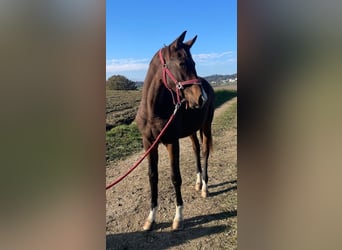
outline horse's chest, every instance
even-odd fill
[[[192,111],[193,112],[189,111],[188,112],[184,112],[179,118],[177,126],[178,134],[180,138],[185,137],[190,135],[201,128],[204,121],[204,117],[200,112]]]

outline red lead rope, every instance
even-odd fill
[[[112,187],[118,183],[122,180],[136,168],[145,158],[155,146],[165,132],[168,127],[174,118],[181,104],[179,103],[175,105],[175,109],[173,113],[157,137],[153,143],[139,160],[135,162],[133,166],[123,175],[107,186],[106,185],[106,190]]]

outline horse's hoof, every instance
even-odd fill
[[[150,220],[146,220],[144,225],[143,228],[144,231],[150,231],[152,230],[154,225],[155,225],[155,222],[153,221],[151,222]]]
[[[172,226],[172,230],[175,231],[183,230],[184,226],[184,225],[183,221],[175,220],[174,219]]]
[[[203,198],[207,198],[209,196],[209,192],[207,191],[203,191],[202,190],[201,195]]]
[[[196,183],[195,185],[195,189],[196,191],[200,191],[202,187],[202,183]]]

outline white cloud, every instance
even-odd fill
[[[236,58],[235,53],[232,51],[225,51],[227,52],[216,53],[212,53],[194,54],[193,57],[194,61],[198,63],[212,63],[220,61],[225,61],[226,63],[229,59],[230,62]]]
[[[208,53],[192,54],[193,58],[196,63],[197,72],[201,75],[208,75],[218,73],[222,74],[226,72],[236,72],[236,64],[237,58],[236,51],[226,51],[219,53]],[[150,59],[144,59],[126,58],[124,59],[112,59],[106,60],[106,73],[107,79],[110,75],[117,74],[122,74],[126,76],[132,80],[143,80],[149,66]]]
[[[149,59],[142,59],[126,58],[124,59],[111,59],[106,61],[106,72],[109,73],[129,72],[136,71],[147,71],[149,64]],[[236,62],[236,53],[232,51],[225,51],[227,52],[215,53],[208,53],[194,54],[193,57],[196,63],[203,64],[225,63],[229,63]]]
[[[147,69],[149,65],[149,60],[147,59],[138,59],[128,58],[126,59],[111,59],[106,61],[106,72],[109,73],[126,72],[143,70],[147,70]]]

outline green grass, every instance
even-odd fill
[[[228,129],[233,128],[237,128],[237,103],[235,100],[224,113],[216,119],[213,125],[213,130],[214,130],[216,135],[220,135],[220,133],[227,130]]]
[[[235,126],[236,128],[237,116],[237,102],[235,101],[225,112],[222,116],[218,119],[221,124],[222,127],[227,129],[228,128]]]
[[[117,126],[106,132],[106,159],[107,163],[115,160],[122,159],[133,153],[141,150],[143,146],[142,143],[141,135],[139,131],[135,122],[134,122],[129,125],[121,125]]]
[[[237,90],[233,89],[218,89],[220,90],[215,90],[215,101],[214,105],[216,109],[217,108],[227,101],[230,101],[228,100],[232,99],[237,96]]]
[[[143,148],[141,135],[135,122],[134,122],[129,125],[119,125],[115,126],[110,130],[106,132],[106,160],[107,164],[112,161],[123,159],[132,154],[139,151]],[[116,109],[117,115],[120,107],[127,102],[132,103],[127,106],[135,107],[139,101],[137,91],[131,92],[118,92],[112,91],[110,96],[112,96],[110,106],[107,101],[107,108]],[[218,124],[213,124],[213,129],[218,131],[223,131],[233,126],[236,126],[236,102],[220,117],[214,122]],[[237,96],[237,91],[235,90],[220,89],[215,91],[215,109],[227,101]],[[129,101],[131,97],[134,101]],[[120,95],[127,95],[125,96],[117,96]]]

